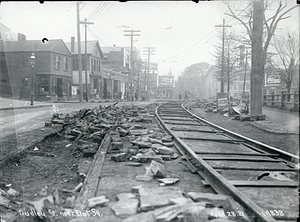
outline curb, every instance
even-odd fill
[[[268,129],[264,127],[259,126],[254,123],[248,122],[251,126],[255,126],[254,127],[262,130],[263,131],[271,133],[280,134],[296,135],[298,135],[298,133],[291,132],[277,131]]]
[[[51,104],[47,105],[42,105],[28,106],[18,107],[14,107],[0,108],[0,111],[12,110],[23,109],[31,109],[36,108],[47,107],[54,106]]]

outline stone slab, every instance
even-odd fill
[[[141,211],[147,211],[152,210],[159,207],[170,205],[170,204],[169,200],[172,199],[176,198],[183,197],[181,189],[178,187],[159,187],[157,188],[152,188],[154,189],[148,188],[149,189],[143,188],[139,189],[140,201],[140,207]]]
[[[137,213],[137,209],[139,201],[137,199],[131,198],[124,198],[126,199],[122,199],[116,203],[116,204],[111,207],[114,212],[115,212],[116,216],[123,217],[131,215],[135,215]]]

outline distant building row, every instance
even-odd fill
[[[1,74],[0,91],[0,95],[6,95],[21,99],[30,97],[31,86],[33,81],[34,94],[35,100],[52,100],[79,99],[78,47],[78,44],[72,36],[71,42],[65,42],[60,39],[45,41],[44,43],[40,40],[26,40],[26,36],[20,35],[18,41],[4,41],[0,38],[0,70]],[[98,41],[87,41],[87,63],[85,56],[85,42],[81,42],[82,72],[82,90],[85,97],[96,99],[126,99],[129,91],[129,75],[131,68],[133,71],[133,93],[138,93],[141,95],[146,88],[146,75],[147,71],[141,59],[138,51],[134,47],[133,56],[133,67],[130,66],[130,47],[103,47],[101,48]],[[151,69],[148,80],[149,91],[157,90],[157,78],[158,72],[156,63],[156,69]],[[36,58],[34,68],[32,68],[30,58],[33,52]]]

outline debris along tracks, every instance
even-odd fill
[[[298,214],[298,204],[299,202],[297,188],[299,187],[298,180],[299,167],[298,169],[299,158],[296,156],[229,131],[200,118],[188,111],[178,102],[160,105],[155,112],[161,126],[173,137],[176,148],[187,159],[190,169],[194,172],[199,174],[204,180],[202,181],[204,185],[212,187],[217,193],[232,196],[238,203],[242,205],[245,211],[252,221],[274,221],[279,220],[296,221]],[[239,215],[239,209],[229,213]]]

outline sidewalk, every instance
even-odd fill
[[[30,101],[28,100],[20,100],[0,97],[0,111],[3,110],[23,109],[29,108],[33,108],[46,107],[55,105],[59,103],[68,103],[72,104],[81,103],[85,103],[85,100],[84,102],[80,102],[77,100],[68,100],[52,101],[46,102],[48,101],[43,102],[35,101],[33,106],[30,105]],[[100,103],[114,103],[118,100],[95,100],[91,99],[88,103],[92,104],[95,103],[95,104]],[[156,101],[121,101],[118,103],[125,103],[125,104],[129,103],[133,103],[133,104],[137,103],[146,104],[151,103]]]
[[[266,114],[266,120],[262,121],[258,121],[250,122],[249,123],[254,126],[262,129],[266,131],[277,133],[299,134],[299,113],[297,112],[292,112],[284,110],[280,110],[276,108],[264,107],[262,112],[265,116]]]
[[[281,110],[275,108],[263,107],[263,114],[266,115],[266,120],[260,121],[248,122],[252,125],[266,131],[277,133],[299,134],[299,116],[298,112],[293,112]],[[30,101],[20,100],[0,97],[0,111],[3,110],[21,109],[30,108],[35,108],[51,106],[58,103],[81,103],[78,101],[73,101],[75,100],[67,101],[61,101],[41,102],[35,101],[33,106],[30,105]],[[135,101],[131,102],[127,101],[122,101],[119,103],[138,103],[145,104],[149,103],[157,101]],[[116,101],[100,100],[90,100],[89,103],[101,103],[105,102],[109,103],[113,103]]]
[[[26,101],[27,100],[19,100],[15,99],[7,98],[0,97],[0,110],[7,110],[18,109],[35,108],[41,107],[52,106],[52,103],[48,102],[42,102],[34,101],[34,105],[32,107],[30,104],[30,100]]]

